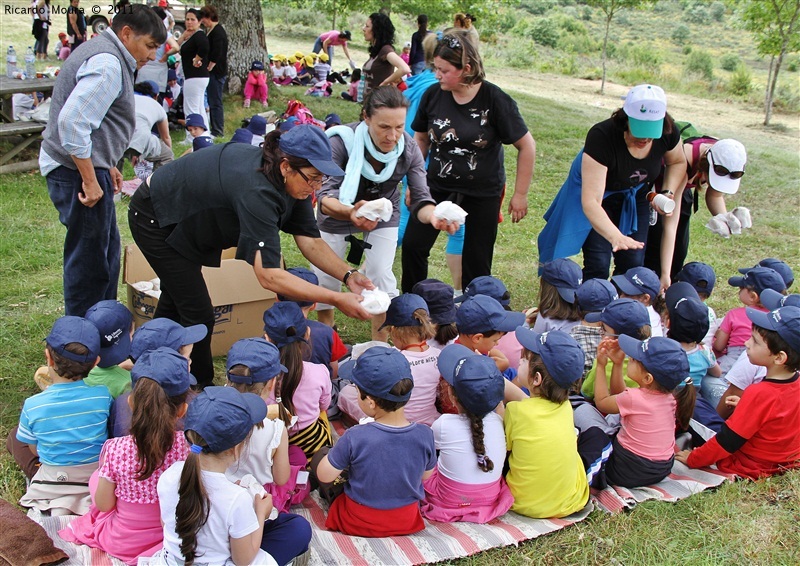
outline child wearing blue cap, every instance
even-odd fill
[[[770,289],[785,295],[786,291],[785,281],[778,272],[773,269],[764,267],[756,267],[745,271],[742,276],[731,277],[728,281],[729,285],[740,288],[738,297],[743,306],[732,309],[725,315],[716,332],[713,343],[713,348],[724,376],[736,360],[745,349],[745,343],[751,335],[752,329],[752,324],[746,313],[748,307],[767,312],[760,300],[760,295],[765,289]]]
[[[425,499],[422,504],[422,514],[426,519],[444,522],[464,521],[478,523],[486,523],[506,513],[515,501],[502,475],[506,452],[506,443],[502,416],[494,411],[503,401],[505,380],[491,359],[480,355],[459,344],[453,344],[445,348],[439,357],[439,369],[447,383],[447,394],[458,409],[458,415],[448,414],[440,416],[433,424],[435,446],[439,453],[437,466],[432,475],[424,481]]]
[[[454,302],[454,288],[439,280],[430,278],[417,282],[413,287],[411,292],[420,296],[424,299],[428,307],[430,317],[435,329],[435,336],[427,341],[429,345],[440,350],[454,342],[458,335],[458,331],[455,323],[456,317],[456,310]]]
[[[674,459],[676,422],[681,430],[686,429],[693,412],[696,392],[689,376],[689,363],[686,353],[677,341],[664,337],[655,337],[642,341],[623,335],[617,339],[607,338],[601,343],[598,354],[598,364],[605,366],[609,361],[613,362],[610,390],[605,380],[596,379],[594,401],[597,408],[605,414],[620,414],[620,429],[613,441],[613,450],[606,466],[606,477],[609,484],[632,488],[656,484],[671,474]],[[627,388],[622,378],[623,364],[626,355],[630,357],[627,367],[627,374],[639,387]],[[676,393],[672,394],[683,382],[684,386]]]
[[[643,304],[647,309],[650,320],[651,332],[650,336],[654,337],[665,335],[660,314],[655,310],[655,305],[661,290],[661,282],[658,275],[650,269],[645,267],[633,267],[623,274],[612,276],[611,281],[619,290],[620,297],[633,299]]]
[[[581,319],[580,323],[570,328],[569,333],[578,343],[585,355],[584,370],[584,376],[592,369],[597,353],[597,349],[603,335],[602,323],[598,320],[593,322],[586,321],[586,314],[600,312],[613,301],[619,298],[615,288],[608,280],[595,278],[583,282],[575,291],[575,299]]]
[[[685,282],[690,284],[695,290],[703,303],[708,307],[709,317],[709,329],[702,341],[705,346],[710,350],[712,348],[714,335],[717,328],[718,323],[715,311],[708,303],[708,299],[713,291],[716,281],[716,275],[712,267],[708,264],[701,262],[688,262],[675,276],[672,282]]]
[[[88,482],[90,476],[97,468],[101,448],[107,437],[107,421],[112,398],[106,386],[88,386],[82,381],[99,360],[100,336],[96,326],[84,318],[67,315],[56,320],[46,340],[45,356],[53,383],[44,391],[25,400],[20,417],[19,426],[8,435],[7,447],[31,483],[20,501],[22,506],[50,512],[51,515],[76,514],[82,515],[88,511],[90,502]]]
[[[89,385],[105,385],[115,399],[130,388],[131,382],[130,370],[133,365],[129,358],[131,341],[134,330],[132,315],[129,309],[119,301],[111,300],[105,300],[99,302],[87,311],[85,317],[97,326],[101,337],[100,361],[90,372],[83,382]]]
[[[585,467],[578,452],[578,442],[573,423],[573,414],[568,398],[568,389],[583,376],[583,352],[572,337],[560,330],[539,334],[520,326],[515,332],[524,349],[517,379],[531,392],[531,398],[507,404],[504,419],[507,443],[509,470],[506,479],[514,497],[513,511],[534,518],[564,517],[582,509],[589,500],[589,483]]]
[[[579,310],[575,300],[575,292],[582,282],[582,271],[579,265],[568,258],[557,258],[541,266],[540,273],[540,284],[538,309],[533,327],[534,331],[540,333],[552,330],[560,330],[567,332],[581,321]]]
[[[267,406],[259,396],[249,393],[243,394],[230,387],[207,387],[189,405],[185,420],[185,436],[190,449],[186,460],[175,463],[161,475],[157,487],[163,532],[163,548],[153,556],[152,564],[192,563],[201,560],[207,564],[251,564],[276,565],[276,559],[260,548],[266,520],[272,509],[271,495],[251,494],[247,489],[228,480],[224,472],[238,460],[245,448],[245,442],[255,425],[266,418]]]
[[[176,430],[177,420],[185,414],[187,407],[187,394],[191,385],[196,382],[189,372],[188,360],[173,350],[163,347],[148,352],[140,357],[132,369],[133,391],[129,401],[133,411],[131,435],[107,440],[103,446],[96,488],[92,489],[93,502],[88,513],[76,519],[58,533],[67,541],[100,549],[125,562],[135,564],[140,556],[148,557],[160,549],[163,538],[158,502],[157,483],[162,474],[174,463],[186,459],[188,449],[181,430]]]
[[[766,376],[761,382],[749,386],[733,404],[735,409],[718,434],[698,449],[681,451],[675,458],[694,469],[715,464],[720,471],[754,479],[780,473],[788,469],[800,467],[800,345],[800,307],[786,306],[767,313],[748,307],[746,313],[753,326],[751,336],[746,343],[747,355],[752,364],[766,367]]]
[[[396,349],[378,346],[369,349],[356,359],[342,364],[340,371],[341,378],[350,379],[358,387],[360,407],[375,421],[348,429],[328,453],[314,462],[311,469],[320,482],[320,489],[331,492],[334,481],[344,488],[341,494],[331,493],[332,501],[325,524],[326,528],[355,536],[378,537],[397,536],[415,533],[425,528],[418,503],[424,498],[422,482],[431,475],[436,464],[436,454],[432,430],[425,425],[409,422],[405,417],[403,408],[410,398],[414,385],[410,366],[406,358]],[[348,477],[345,483],[339,474],[348,469]]]

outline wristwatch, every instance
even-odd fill
[[[349,279],[353,274],[358,272],[358,271],[357,267],[346,272],[342,280],[343,284],[346,286]]]

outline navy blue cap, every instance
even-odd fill
[[[257,70],[261,71],[265,70],[264,64],[262,61],[258,60],[254,60],[251,65],[251,70]]]
[[[575,291],[575,295],[579,309],[584,313],[600,311],[613,301],[619,298],[617,291],[613,284],[605,279],[594,278],[584,281]]]
[[[262,137],[266,135],[267,120],[263,117],[257,114],[252,116],[247,126],[247,130],[254,134]]]
[[[193,152],[198,151],[205,148],[212,147],[214,143],[213,139],[209,136],[196,136],[192,141],[193,148]]]
[[[70,360],[82,363],[95,362],[100,352],[101,346],[99,330],[94,324],[85,318],[73,316],[65,316],[56,320],[50,332],[45,341],[54,352]],[[67,351],[65,347],[72,343],[78,343],[87,348],[88,352],[82,355]]]
[[[299,124],[298,119],[294,116],[289,116],[280,124],[279,129],[282,132],[287,132],[292,129]]]
[[[800,308],[793,306],[785,306],[766,313],[750,307],[746,307],[746,313],[748,317],[756,326],[777,332],[795,353],[800,352]]]
[[[691,284],[698,293],[704,293],[710,296],[714,288],[716,280],[715,272],[711,266],[702,262],[691,262],[684,265],[682,269],[677,273],[674,279],[675,282],[683,281]]]
[[[439,372],[446,381],[454,387],[458,400],[465,409],[474,415],[481,418],[496,408],[499,403],[503,401],[505,384],[503,376],[492,358],[479,354],[460,344],[451,344],[442,349],[438,359]]]
[[[97,365],[101,368],[107,368],[115,366],[127,359],[130,355],[132,314],[125,305],[115,300],[103,300],[91,307],[86,313],[85,318],[94,324],[100,332],[100,361]]]
[[[668,391],[672,391],[689,376],[690,369],[687,354],[679,343],[672,339],[664,337],[653,337],[642,341],[626,336],[619,336],[619,346],[627,356],[642,363],[647,372],[651,374],[658,383]]]
[[[412,293],[405,293],[392,299],[386,313],[385,321],[379,329],[389,325],[398,327],[409,326],[421,326],[420,321],[413,316],[415,311],[421,309],[429,314],[428,306],[424,299],[420,296]]]
[[[375,346],[366,350],[356,359],[349,360],[339,365],[339,377],[353,382],[365,393],[379,399],[395,402],[407,402],[411,395],[411,390],[403,396],[394,395],[389,392],[402,379],[413,379],[409,363],[405,357],[398,349],[382,346]]]
[[[666,290],[665,300],[669,316],[669,337],[682,342],[701,342],[709,330],[709,313],[708,308],[702,301],[693,286],[687,282],[675,282]]]
[[[341,125],[342,123],[341,119],[337,113],[331,113],[326,116],[324,121],[326,126],[326,129],[337,125]]]
[[[768,310],[774,310],[786,306],[791,306],[800,307],[800,294],[795,294],[785,295],[771,289],[765,289],[760,295],[759,300]]]
[[[130,356],[136,361],[144,352],[164,346],[177,351],[183,346],[196,343],[200,341],[208,335],[208,328],[204,325],[196,325],[185,328],[173,320],[165,318],[156,318],[145,323],[135,331],[131,344]]]
[[[205,130],[208,129],[205,123],[203,116],[199,114],[188,114],[185,119],[185,127],[201,127]]]
[[[459,332],[468,335],[481,333],[486,334],[496,332],[510,332],[525,323],[525,313],[506,311],[498,301],[488,296],[479,294],[466,299],[456,313],[456,325]]]
[[[300,340],[305,341],[308,326],[308,322],[298,304],[290,301],[285,302],[277,302],[264,312],[263,318],[265,331],[270,341],[279,348]]]
[[[742,288],[751,287],[759,294],[766,289],[772,289],[778,292],[782,292],[786,290],[785,281],[778,272],[771,268],[761,267],[757,267],[747,270],[741,278],[737,276],[729,278],[728,283],[732,286]]]
[[[319,281],[317,275],[312,271],[306,268],[300,267],[294,267],[287,269],[287,272],[313,285],[319,285]],[[277,296],[279,301],[292,301],[298,304],[301,308],[309,306],[315,303],[312,301],[296,300],[286,295],[278,294]]]
[[[187,392],[191,386],[197,383],[195,378],[189,371],[189,363],[187,359],[168,347],[161,347],[144,353],[136,362],[131,370],[131,382],[134,387],[140,378],[149,378],[158,383],[169,397],[174,397]]]
[[[578,264],[567,258],[558,258],[544,264],[541,269],[541,279],[554,286],[557,290],[562,299],[568,303],[573,304],[575,300],[575,292],[582,282],[582,271]]]
[[[235,383],[250,384],[269,381],[282,372],[286,373],[288,369],[280,363],[280,351],[275,345],[262,338],[246,338],[235,342],[228,351],[226,363],[227,380]],[[250,370],[250,376],[245,376],[231,374],[230,369],[236,365],[244,365]]]
[[[280,136],[279,147],[285,154],[308,160],[321,174],[332,176],[344,176],[344,172],[332,159],[331,147],[328,139],[323,130],[316,126],[308,124],[299,124]]]
[[[244,128],[239,128],[235,130],[235,131],[229,143],[240,143],[250,145],[253,138],[253,134],[248,130]]]
[[[784,281],[787,289],[791,287],[794,282],[794,276],[793,271],[787,263],[777,258],[765,258],[753,267],[764,267],[773,269],[779,274]],[[744,274],[752,268],[740,268],[739,272]]]
[[[617,334],[635,337],[639,336],[639,331],[641,327],[650,325],[650,319],[649,314],[645,306],[635,300],[627,298],[622,298],[611,302],[607,307],[600,312],[588,313],[585,317],[586,322],[600,322],[604,323],[613,329]]]
[[[530,329],[520,326],[515,331],[516,338],[523,347],[540,356],[550,376],[560,387],[567,389],[574,383],[583,376],[585,358],[585,354],[573,336],[562,331],[550,331],[539,334]]]
[[[456,310],[454,302],[454,291],[453,287],[439,280],[430,278],[416,283],[412,288],[412,293],[416,294],[422,297],[427,304],[432,322],[438,325],[447,325],[455,322],[456,318]]]
[[[504,283],[498,278],[491,276],[480,276],[473,279],[463,290],[463,294],[453,300],[456,304],[476,295],[484,295],[492,298],[499,302],[504,307],[508,306],[510,302],[510,296]]]
[[[241,393],[232,387],[213,387],[207,387],[190,402],[184,421],[184,430],[192,430],[202,437],[211,453],[219,453],[234,447],[246,439],[253,427],[267,417],[267,405],[261,397],[252,393]]]
[[[631,296],[646,294],[650,296],[651,302],[655,300],[660,291],[661,285],[658,275],[650,269],[645,267],[633,267],[624,274],[614,276],[610,279],[619,288],[621,292]]]
[[[177,81],[177,72],[173,69],[169,69],[168,72],[168,81],[175,80]]]

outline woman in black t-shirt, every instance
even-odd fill
[[[205,102],[205,92],[209,83],[208,58],[210,48],[208,39],[204,31],[200,30],[200,10],[192,9],[186,11],[185,21],[186,30],[179,39],[182,68],[185,79],[182,91],[184,98],[184,115],[197,114],[203,116],[205,126],[209,128],[209,118],[206,111]],[[187,141],[191,141],[191,137],[187,130]]]
[[[364,37],[370,45],[369,50],[370,57],[363,67],[362,72],[364,83],[363,96],[367,95],[370,91],[384,85],[395,85],[401,82],[403,76],[411,73],[410,68],[396,52],[393,45],[394,41],[395,29],[390,19],[387,15],[379,13],[373,13],[368,18],[363,28]]]
[[[434,69],[439,84],[432,85],[422,97],[416,116],[411,125],[423,155],[429,155],[427,178],[432,197],[438,202],[449,200],[457,203],[467,212],[462,260],[462,282],[465,287],[476,277],[491,274],[494,246],[498,229],[498,221],[506,180],[503,162],[503,145],[513,145],[518,151],[514,192],[509,204],[509,213],[514,224],[523,219],[528,212],[527,197],[535,162],[535,143],[524,122],[513,99],[496,86],[486,81],[478,50],[467,31],[453,30],[442,37],[434,51]],[[415,283],[427,278],[428,256],[439,232],[427,225],[409,222],[402,244],[402,291],[410,292]]]

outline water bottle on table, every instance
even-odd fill
[[[36,77],[35,60],[36,60],[34,52],[32,47],[28,47],[25,57],[25,72],[28,79],[32,79]]]
[[[16,52],[13,47],[14,46],[9,45],[7,52],[7,56],[6,60],[7,66],[7,77],[12,78],[14,77],[14,74],[17,70],[17,59]]]

